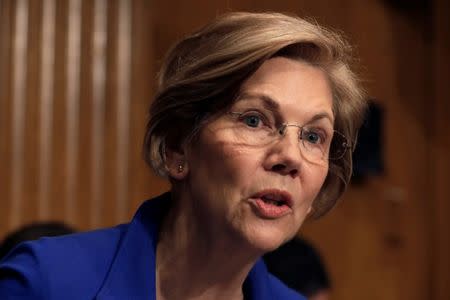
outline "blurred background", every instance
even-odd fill
[[[142,201],[167,190],[169,184],[150,173],[141,157],[141,148],[148,107],[155,89],[155,75],[165,52],[174,41],[224,12],[237,10],[256,11],[281,11],[315,18],[319,23],[345,32],[359,57],[366,89],[376,108],[371,117],[372,130],[364,139],[369,142],[368,149],[375,149],[373,155],[363,155],[358,162],[358,175],[337,207],[323,219],[308,222],[299,234],[312,241],[322,254],[332,281],[332,300],[352,299],[383,300],[404,299],[450,299],[450,157],[450,2],[446,0],[222,0],[0,0],[0,239],[8,232],[33,221],[59,220],[82,230],[114,225],[129,220]]]

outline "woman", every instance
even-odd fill
[[[1,265],[0,295],[6,300],[20,295],[27,299],[270,299],[304,299],[269,274],[259,258],[294,237],[306,217],[322,215],[330,209],[344,190],[351,174],[351,151],[365,106],[361,90],[349,66],[349,47],[339,36],[323,28],[294,17],[272,13],[232,13],[221,17],[199,31],[185,38],[169,51],[159,76],[159,89],[151,107],[144,148],[145,159],[158,174],[168,177],[172,185],[171,192],[144,203],[130,223],[113,228],[56,239],[47,239],[18,246]]]

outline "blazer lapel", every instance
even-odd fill
[[[273,299],[272,295],[272,291],[270,289],[270,285],[268,277],[268,272],[266,267],[262,259],[259,259],[253,267],[250,272],[244,283],[244,294],[246,300],[271,300]]]

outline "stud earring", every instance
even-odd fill
[[[181,165],[178,165],[178,173],[182,173],[184,169],[183,165],[179,164]]]

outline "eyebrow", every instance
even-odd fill
[[[270,110],[279,112],[280,108],[280,106],[278,102],[268,95],[267,94],[259,93],[254,93],[242,92],[237,99],[237,102],[240,101],[252,99],[257,99],[262,100],[263,104],[265,108]],[[305,123],[306,124],[312,123],[319,120],[324,119],[328,119],[332,125],[334,125],[334,121],[332,117],[326,112],[321,112],[317,114],[316,114]]]
[[[328,119],[330,123],[334,126],[334,122],[333,120],[328,113],[324,112],[320,113],[319,113],[313,116],[306,124],[315,122],[316,121],[323,119]]]
[[[239,95],[237,101],[239,101],[253,99],[257,99],[262,100],[264,107],[270,110],[275,111],[279,111],[280,107],[279,103],[273,99],[273,98],[268,95],[260,93],[252,93],[244,92]]]

